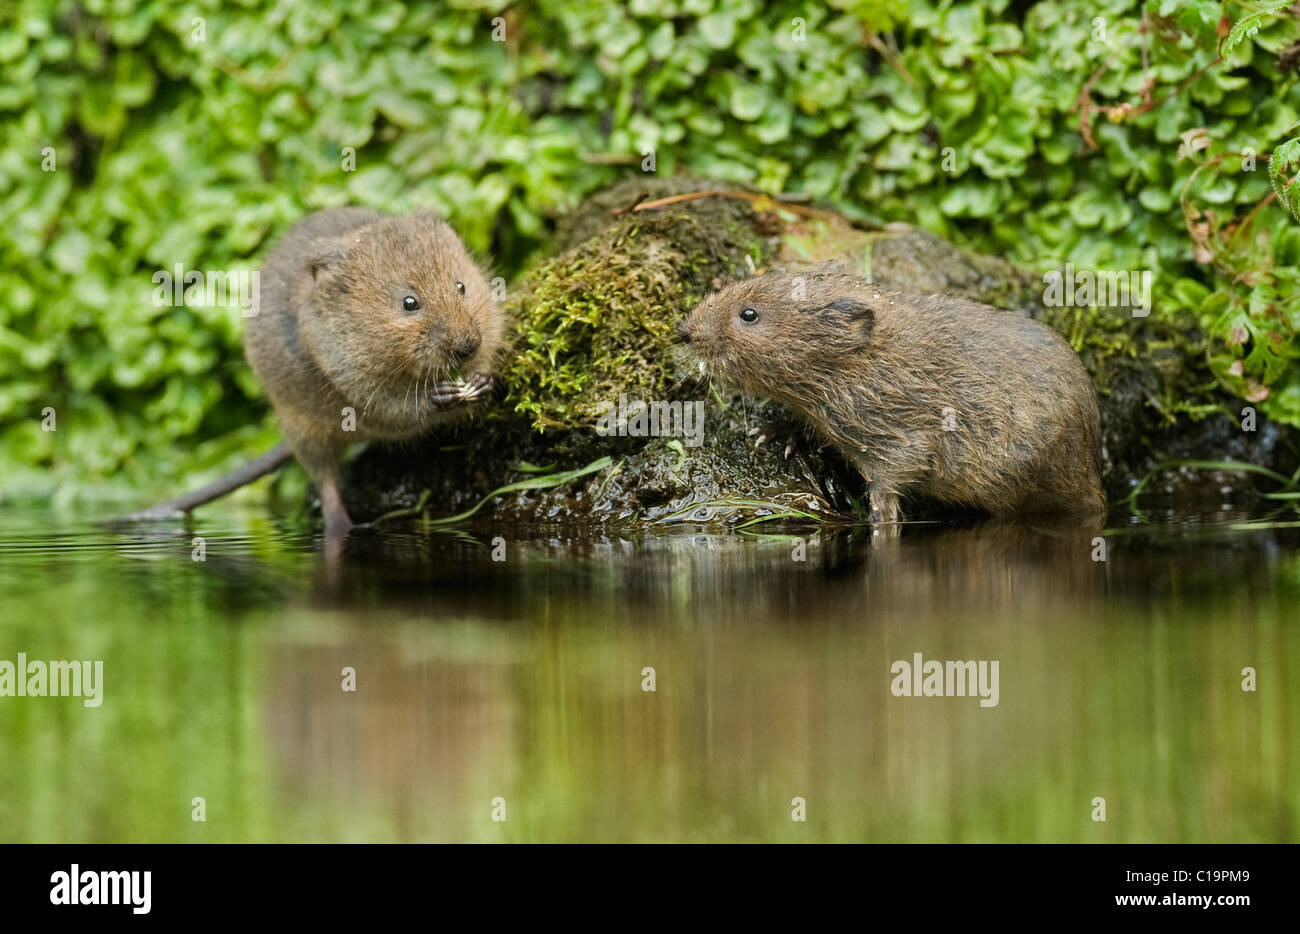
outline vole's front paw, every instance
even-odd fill
[[[494,387],[494,380],[489,374],[475,373],[467,380],[460,379],[443,381],[435,384],[429,398],[435,406],[448,408],[467,403],[477,401],[490,395]]]
[[[483,373],[474,373],[465,383],[465,393],[464,398],[469,401],[485,398],[491,395],[495,387],[494,379],[491,375]]]
[[[450,408],[462,403],[464,396],[464,384],[454,381],[444,381],[435,384],[429,398],[432,404],[436,407]]]

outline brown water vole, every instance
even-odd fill
[[[286,234],[262,266],[259,312],[247,320],[244,339],[247,359],[273,405],[292,452],[320,487],[327,533],[343,532],[352,525],[338,491],[337,466],[348,444],[365,440],[403,440],[423,433],[435,425],[462,416],[491,391],[491,371],[504,331],[504,316],[494,302],[487,279],[450,227],[429,211],[398,218],[363,208],[336,208],[309,215]]]
[[[937,502],[977,508],[994,515],[1045,513],[1099,513],[1105,508],[1100,483],[1100,418],[1090,376],[1066,341],[1051,328],[1028,317],[953,297],[909,295],[879,290],[856,276],[822,271],[801,276],[769,274],[731,284],[701,301],[679,328],[710,372],[750,393],[780,401],[834,444],[868,481],[872,521],[890,523],[898,520],[900,496],[917,495]]]

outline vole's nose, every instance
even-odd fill
[[[457,360],[463,360],[473,355],[479,348],[481,344],[481,336],[477,333],[462,336],[451,343],[448,350],[450,355]]]
[[[687,319],[682,319],[677,326],[677,333],[689,344],[691,340],[691,334],[687,327]]]

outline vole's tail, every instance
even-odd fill
[[[120,521],[137,521],[170,518],[189,512],[193,509],[223,496],[271,472],[293,457],[292,452],[286,442],[282,442],[266,453],[250,461],[223,477],[203,487],[138,512],[121,517]]]

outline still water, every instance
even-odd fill
[[[93,708],[77,697],[0,697],[0,841],[1296,841],[1300,836],[1300,536],[1296,515],[1230,510],[1203,514],[1111,516],[1100,561],[1092,530],[984,523],[910,526],[892,541],[851,529],[603,531],[469,525],[456,532],[359,532],[340,550],[325,549],[310,525],[241,506],[210,507],[189,522],[114,529],[12,504],[0,507],[0,659],[103,660],[102,703]],[[972,697],[896,697],[895,662],[997,661],[997,705]]]

